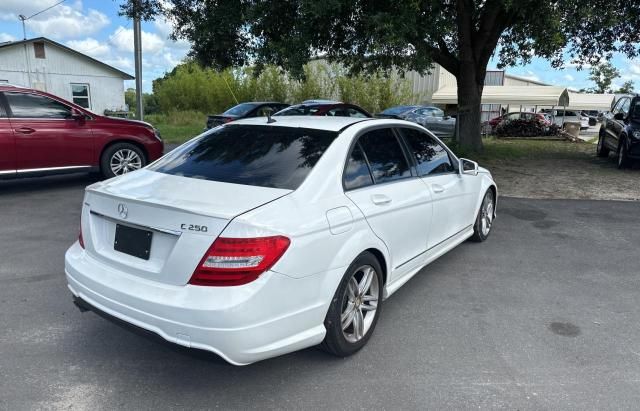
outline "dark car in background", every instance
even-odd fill
[[[157,130],[148,123],[98,115],[80,106],[45,92],[27,88],[0,84],[0,178],[13,178],[86,171],[97,172],[108,178],[137,170],[160,157],[163,152],[163,143]]]
[[[205,129],[210,129],[235,120],[254,117],[266,117],[269,112],[275,113],[289,106],[288,104],[276,102],[244,102],[233,107],[221,114],[213,115],[208,115],[207,121]]]
[[[620,98],[615,104],[611,111],[604,114],[597,147],[597,155],[600,157],[607,157],[611,151],[616,152],[618,168],[626,168],[630,166],[633,160],[640,160],[640,97],[625,96]]]
[[[383,118],[392,118],[405,120],[420,124],[439,137],[449,137],[454,136],[456,120],[454,117],[445,115],[444,111],[439,108],[431,106],[413,105],[405,105],[403,106],[397,106],[389,108],[376,115],[376,117]]]
[[[357,105],[334,101],[326,100],[309,100],[299,104],[290,106],[276,113],[275,116],[334,116],[343,117],[366,118],[370,118],[373,116],[362,108]]]

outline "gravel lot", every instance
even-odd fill
[[[541,199],[586,199],[640,201],[640,162],[636,162],[630,169],[621,170],[617,169],[614,154],[610,154],[609,158],[598,158],[595,154],[595,145],[584,143],[576,147],[575,153],[569,158],[527,158],[502,160],[492,159],[485,161],[479,161],[481,165],[490,169],[503,195],[508,196]]]
[[[82,188],[92,181],[82,175],[7,182],[0,182],[0,376],[0,410],[57,409],[249,409],[466,409],[477,408],[534,409],[637,409],[640,399],[640,278],[638,274],[639,204],[630,202],[527,200],[502,197],[492,237],[483,244],[465,243],[425,269],[386,302],[379,325],[367,348],[349,359],[336,359],[313,348],[246,367],[233,367],[206,353],[186,350],[134,332],[91,313],[80,313],[72,303],[63,274],[63,253],[77,237]]]

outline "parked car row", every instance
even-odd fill
[[[251,102],[238,104],[221,114],[208,116],[205,129],[210,129],[219,125],[244,118],[263,117],[268,115],[277,116],[327,116],[361,118],[370,118],[374,116],[359,106],[332,100],[308,100],[298,104],[290,106],[284,103],[270,102]],[[428,106],[413,105],[409,106],[398,106],[386,109],[374,117],[401,119],[420,124],[439,137],[450,137],[454,135],[456,118],[444,114],[442,110],[436,107]]]

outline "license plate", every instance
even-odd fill
[[[149,260],[153,232],[118,224],[116,224],[116,228],[114,244],[114,250],[146,260]]]

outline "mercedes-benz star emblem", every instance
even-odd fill
[[[121,203],[119,204],[118,205],[118,212],[121,218],[126,219],[128,215],[128,209],[126,205],[122,203]]]

